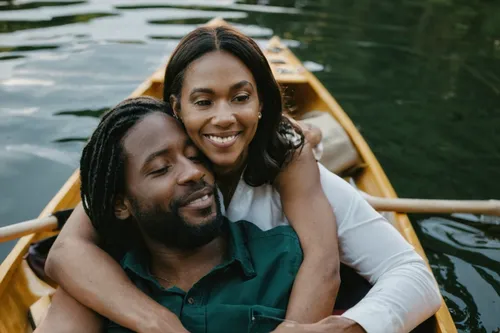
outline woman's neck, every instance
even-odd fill
[[[241,157],[236,163],[228,167],[224,166],[214,166],[214,171],[218,187],[222,193],[224,200],[224,205],[227,209],[236,189],[242,174],[246,166],[246,159],[247,155],[245,152]]]

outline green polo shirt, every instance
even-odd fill
[[[138,251],[128,252],[122,261],[122,266],[131,280],[137,287],[178,316],[186,329],[192,333],[210,333],[237,332],[266,333],[271,331],[283,320],[294,280],[303,258],[298,238],[290,226],[280,226],[264,232],[253,224],[246,221],[233,222],[229,222],[227,259],[202,278],[187,292],[175,287],[167,289],[162,287],[149,271],[147,257]],[[110,322],[106,332],[118,333],[131,331]]]

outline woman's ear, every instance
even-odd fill
[[[117,197],[115,201],[114,212],[116,217],[121,220],[125,220],[131,216],[131,213],[128,205],[125,198],[121,195]]]
[[[259,121],[262,117],[262,112],[263,106],[261,102],[259,105],[258,119]]]
[[[180,120],[180,105],[179,101],[177,97],[173,95],[171,95],[169,99],[170,104],[172,108],[174,115],[174,117]]]

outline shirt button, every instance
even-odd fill
[[[189,298],[188,299],[188,303],[191,305],[195,303],[194,299],[191,297]]]

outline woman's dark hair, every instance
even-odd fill
[[[100,236],[104,248],[113,255],[123,250],[121,246],[131,246],[131,242],[137,241],[138,229],[134,223],[124,223],[116,218],[114,209],[117,196],[125,193],[125,156],[122,144],[122,140],[129,130],[147,115],[156,112],[171,114],[168,110],[168,104],[156,99],[148,97],[139,97],[125,100],[107,112],[103,117],[84,148],[80,162],[81,194],[83,207]]]
[[[256,82],[260,101],[263,106],[262,113],[255,136],[249,146],[247,165],[243,177],[246,183],[252,186],[258,186],[268,183],[272,183],[282,168],[290,159],[296,150],[303,146],[304,140],[303,133],[282,114],[283,110],[282,95],[271,69],[264,55],[255,41],[234,29],[226,26],[217,27],[200,27],[185,36],[175,50],[172,55],[165,71],[164,90],[164,101],[168,102],[172,95],[180,100],[185,71],[192,62],[208,53],[216,51],[225,51],[236,57],[244,63],[252,73]],[[290,140],[291,135],[301,140]]]

